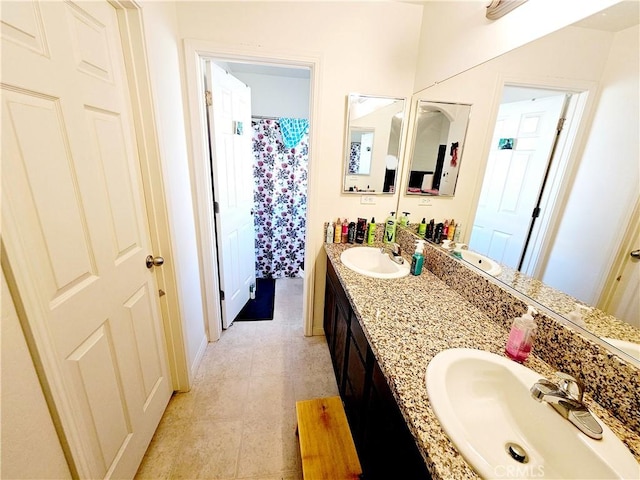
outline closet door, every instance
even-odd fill
[[[114,7],[106,2],[3,2],[2,59],[2,236],[7,255],[2,267],[11,273],[12,292],[23,304],[29,329],[45,373],[78,476],[82,478],[133,477],[171,395],[155,281],[152,271],[147,268],[145,258],[151,253],[149,237],[117,17]]]

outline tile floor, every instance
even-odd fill
[[[299,447],[295,431],[296,424],[295,401],[304,399],[336,395],[338,391],[324,336],[304,337],[302,325],[302,278],[276,280],[275,308],[273,321],[237,322],[224,332],[218,342],[209,344],[191,392],[174,394],[136,475],[136,479],[302,479]]]

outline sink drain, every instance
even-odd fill
[[[528,463],[528,457],[525,451],[520,445],[510,442],[505,445],[506,450],[513,459],[521,463]]]

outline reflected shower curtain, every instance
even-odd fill
[[[306,226],[307,182],[308,172],[308,134],[304,134],[300,142],[293,148],[285,147],[279,123],[277,119],[253,119],[254,185],[254,219],[256,235],[256,277],[261,278],[278,278],[299,276],[303,267]]]

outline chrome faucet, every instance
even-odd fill
[[[602,428],[583,403],[584,386],[581,382],[572,376],[562,372],[555,372],[560,379],[558,384],[552,382],[544,378],[535,383],[530,390],[532,397],[539,402],[545,401],[549,404],[561,415],[588,436],[595,439],[601,439],[603,432]]]
[[[398,264],[404,264],[404,259],[401,255],[401,248],[399,244],[395,243],[391,243],[382,247],[380,251],[382,254],[387,253],[389,257],[393,261]]]

